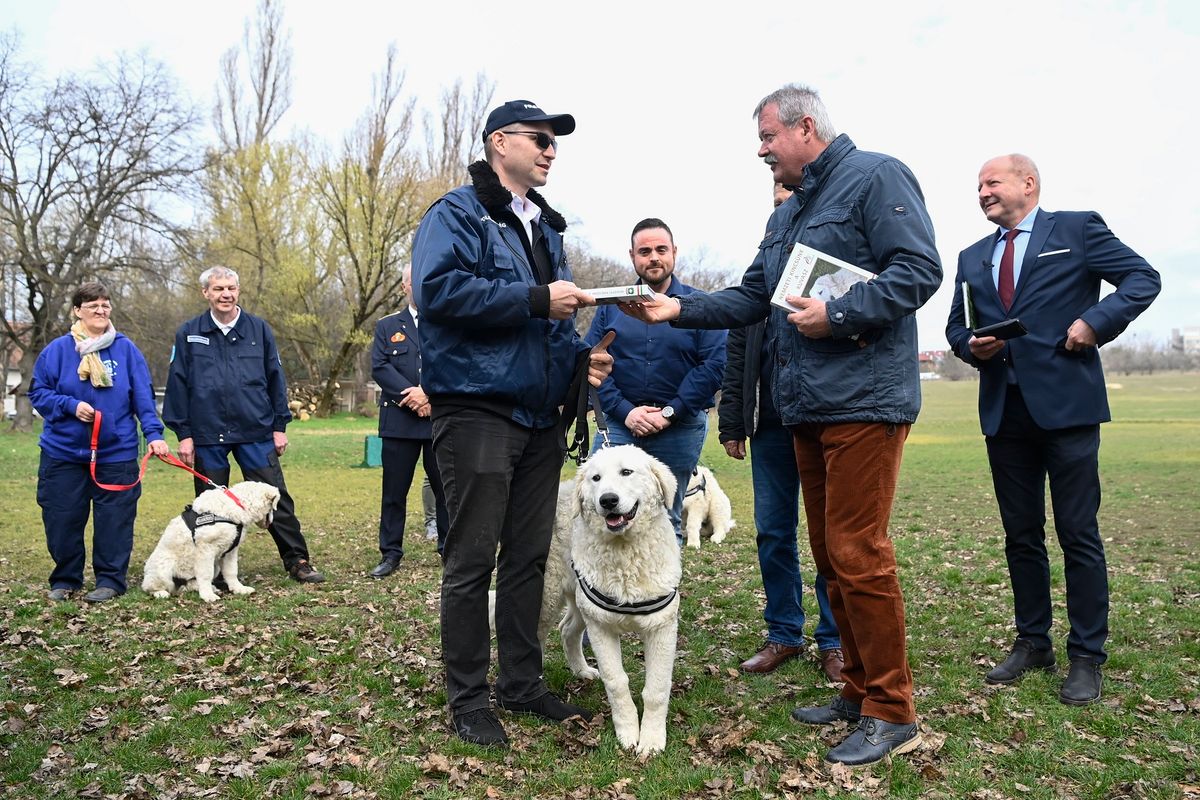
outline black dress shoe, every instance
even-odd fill
[[[891,723],[868,716],[862,716],[857,729],[844,741],[829,751],[825,758],[826,762],[843,764],[847,766],[863,766],[876,763],[894,755],[910,752],[920,746],[921,739],[916,723]]]
[[[575,716],[581,717],[585,721],[590,721],[594,714],[587,709],[563,701],[552,693],[548,692],[533,700],[521,703],[498,701],[500,707],[512,713],[530,714],[554,721],[562,721]]]
[[[791,717],[795,720],[807,724],[817,725],[830,724],[837,721],[859,722],[861,714],[861,705],[851,703],[839,695],[826,705],[817,707],[797,707],[791,713]]]
[[[1030,641],[1017,639],[1008,658],[985,675],[985,681],[990,684],[999,684],[1004,685],[1013,683],[1026,672],[1033,669],[1041,669],[1053,671],[1055,667],[1055,656],[1052,648],[1036,650]]]
[[[1060,699],[1062,703],[1070,705],[1081,706],[1092,704],[1100,700],[1101,696],[1102,676],[1100,664],[1091,659],[1085,658],[1071,660],[1068,675],[1060,691]]]
[[[509,742],[507,735],[498,719],[490,708],[484,708],[453,715],[453,727],[457,736],[465,742],[483,746],[490,746],[507,747]]]
[[[399,560],[396,559],[384,558],[378,565],[369,572],[369,576],[373,578],[380,579],[388,576],[395,572],[399,564]]]

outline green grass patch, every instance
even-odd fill
[[[517,798],[843,797],[1036,798],[1200,798],[1200,507],[1200,375],[1121,376],[1109,393],[1115,421],[1102,427],[1102,531],[1109,560],[1113,601],[1104,701],[1089,708],[1070,708],[1056,701],[1062,675],[1034,674],[1012,687],[986,687],[981,676],[1011,644],[1011,599],[997,512],[975,410],[977,383],[925,383],[925,408],[908,441],[892,525],[907,603],[910,655],[926,747],[893,763],[851,774],[827,771],[820,759],[845,730],[801,728],[788,719],[792,706],[825,702],[832,693],[812,657],[767,676],[740,676],[736,665],[758,647],[764,635],[749,465],[726,458],[712,431],[703,456],[731,498],[738,524],[724,544],[685,552],[682,616],[666,752],[643,764],[621,751],[612,732],[604,689],[571,676],[554,636],[545,658],[551,688],[606,715],[590,727],[561,727],[501,714],[515,745],[508,753],[487,752],[459,743],[448,731],[438,625],[439,560],[422,533],[419,486],[410,493],[406,557],[396,576],[376,582],[365,574],[376,563],[380,470],[360,467],[373,421],[349,416],[292,425],[285,468],[314,561],[330,580],[316,587],[288,581],[269,536],[252,533],[240,553],[243,578],[258,593],[208,606],[193,595],[159,602],[138,591],[142,566],[165,523],[191,499],[190,476],[157,463],[151,465],[139,511],[129,595],[99,607],[46,601],[49,566],[36,496],[37,436],[0,432],[0,794],[28,798],[127,796]],[[1060,552],[1051,544],[1057,650],[1064,663],[1066,620]],[[637,641],[624,642],[636,699],[643,680]]]

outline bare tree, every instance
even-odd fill
[[[31,70],[18,62],[15,36],[0,36],[0,239],[17,306],[5,309],[2,333],[22,350],[20,368],[27,384],[37,353],[68,327],[70,294],[83,279],[108,277],[129,264],[128,237],[173,236],[179,232],[160,210],[164,194],[178,191],[196,168],[190,136],[197,122],[194,113],[180,102],[175,84],[162,66],[146,58],[122,58],[87,75],[69,75],[44,85]],[[17,429],[29,430],[32,418],[24,390],[18,396]]]
[[[369,326],[382,309],[393,307],[402,297],[402,269],[408,259],[411,239],[429,198],[429,181],[407,147],[413,124],[413,100],[401,101],[405,74],[397,67],[395,46],[389,48],[383,72],[375,78],[371,105],[345,143],[341,157],[317,170],[317,203],[333,231],[334,257],[340,267],[334,271],[340,283],[343,302],[349,313],[347,327],[339,341],[330,335],[333,354],[318,401],[317,414],[328,414],[333,408],[338,381],[370,340]]]
[[[494,94],[494,85],[479,73],[469,94],[464,90],[461,79],[442,92],[440,116],[436,127],[426,115],[426,166],[434,184],[432,188],[438,195],[467,181],[467,165],[481,157],[483,149],[481,134],[485,123],[485,116]]]
[[[247,20],[244,28],[242,49],[249,63],[249,84],[254,97],[249,103],[242,96],[243,85],[237,48],[230,48],[221,59],[221,74],[217,91],[218,99],[214,112],[214,123],[223,148],[229,152],[264,143],[291,104],[291,69],[292,55],[289,33],[283,30],[283,18],[279,0],[260,0],[257,9],[257,19],[253,32]]]

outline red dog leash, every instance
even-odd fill
[[[94,414],[90,446],[91,450],[90,473],[94,482],[98,487],[108,491],[125,491],[131,489],[143,480],[152,452],[147,451],[140,463],[139,475],[135,481],[129,485],[106,484],[99,481],[96,476],[96,470],[98,446],[102,415],[101,410],[95,409]],[[158,459],[170,465],[185,470],[206,483],[214,489],[220,489],[240,508],[244,508],[239,498],[228,488],[218,484],[186,464],[169,452],[165,455],[156,455]]]

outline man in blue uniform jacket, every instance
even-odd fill
[[[1116,238],[1096,212],[1048,212],[1039,208],[1040,175],[1029,157],[1014,154],[990,159],[980,171],[978,191],[981,208],[998,229],[961,252],[946,334],[956,356],[980,370],[979,412],[1005,535],[1005,547],[1013,592],[1017,640],[1008,658],[984,677],[991,684],[1009,684],[1031,669],[1054,669],[1055,657],[1049,633],[1052,620],[1049,561],[1045,542],[1045,485],[1048,476],[1058,538],[1064,554],[1069,632],[1066,648],[1071,667],[1059,695],[1063,704],[1084,705],[1100,700],[1109,608],[1106,563],[1097,523],[1101,494],[1098,472],[1099,424],[1111,419],[1098,348],[1114,339],[1158,296],[1159,274],[1136,253]],[[1010,319],[1017,319],[1029,333],[1011,338],[973,334],[974,330]],[[1102,279],[1117,288],[1102,300],[1098,296]]]
[[[218,484],[228,484],[230,473],[229,454],[236,460],[245,479],[268,483],[281,491],[279,503],[269,530],[288,574],[299,583],[320,583],[325,577],[313,568],[291,496],[287,491],[279,458],[288,446],[286,427],[292,417],[287,402],[286,381],[271,327],[263,320],[248,313],[239,307],[240,285],[236,271],[223,267],[213,267],[200,274],[200,286],[210,309],[181,325],[176,334],[163,409],[163,422],[177,434],[179,458]],[[209,486],[198,479],[194,482],[197,495]]]
[[[373,378],[382,390],[379,400],[379,434],[382,439],[382,484],[379,538],[381,561],[369,574],[374,578],[384,578],[394,572],[403,556],[403,538],[406,515],[407,498],[419,457],[436,499],[438,539],[438,552],[442,553],[447,522],[443,490],[432,445],[431,405],[421,383],[421,352],[417,335],[419,311],[412,297],[411,266],[404,268],[402,287],[409,300],[408,308],[379,320],[375,329],[371,360]]]

